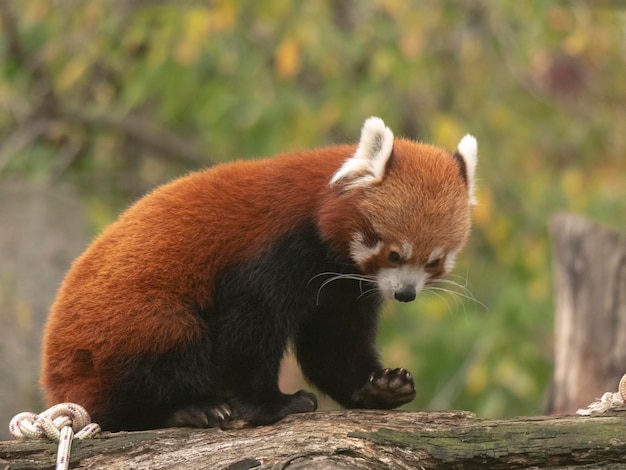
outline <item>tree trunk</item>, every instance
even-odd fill
[[[91,440],[74,442],[70,468],[109,469],[238,469],[412,469],[451,468],[477,469],[554,468],[626,468],[626,452],[625,423],[624,416],[520,418],[506,421],[482,420],[467,412],[424,413],[395,411],[335,411],[293,415],[275,425],[234,431],[177,429],[167,429],[145,432],[104,434]],[[41,469],[54,467],[56,444],[38,440],[23,442],[0,442],[0,469]]]
[[[82,205],[72,188],[60,184],[50,185],[34,184],[24,180],[14,178],[0,181],[0,359],[0,423],[7,423],[19,409],[38,409],[43,406],[37,385],[41,358],[41,338],[44,323],[57,289],[73,259],[78,256],[87,242],[87,219]],[[9,439],[8,425],[0,427],[0,440]]]
[[[626,240],[617,233],[602,227],[580,216],[569,214],[560,214],[554,218],[551,224],[551,232],[554,248],[554,261],[556,300],[555,339],[555,366],[552,395],[548,407],[548,413],[571,413],[586,406],[605,392],[615,392],[621,376],[626,372]]]

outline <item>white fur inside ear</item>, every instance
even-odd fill
[[[471,134],[466,134],[459,143],[457,147],[459,153],[463,158],[465,162],[467,174],[467,178],[469,189],[470,200],[472,204],[476,204],[475,194],[474,196],[475,188],[475,172],[477,164],[478,153],[477,152],[477,141]]]
[[[394,135],[379,117],[370,117],[364,122],[358,147],[354,155],[345,161],[341,167],[333,176],[330,183],[332,185],[345,180],[345,186],[349,188],[369,185],[381,182],[384,178],[386,165],[393,149]]]

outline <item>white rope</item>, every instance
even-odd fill
[[[577,410],[576,414],[584,416],[588,416],[592,414],[601,413],[624,406],[626,402],[626,374],[624,374],[619,382],[618,391],[614,393],[608,392],[604,393],[600,399],[592,403],[586,408]]]
[[[16,440],[45,438],[58,442],[56,470],[67,470],[69,465],[71,446],[73,438],[81,439],[90,438],[100,432],[100,425],[91,422],[91,418],[84,408],[72,403],[60,403],[39,414],[28,412],[23,412],[13,417],[9,426],[10,432]]]

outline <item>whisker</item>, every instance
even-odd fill
[[[357,300],[361,299],[361,298],[366,296],[372,294],[378,290],[376,287],[374,287],[363,291],[357,298]]]
[[[438,282],[452,284],[464,289],[466,289],[469,283],[468,279],[464,277],[460,276],[448,275],[448,278],[435,279],[433,282]],[[465,282],[462,283],[458,282],[453,279],[449,279],[449,277],[455,277]]]
[[[439,287],[431,285],[432,286],[428,286],[428,289],[436,290],[441,292],[445,292],[453,296],[457,296],[469,300],[482,307],[488,311],[488,307],[483,303],[474,297],[472,293],[466,288],[463,288],[463,292],[460,292],[449,289],[443,287]],[[458,285],[457,285],[457,287],[463,287]]]
[[[454,280],[445,278],[432,280],[433,284],[445,284],[452,285],[459,288],[464,293],[472,300],[478,303],[475,297],[468,287],[468,282],[467,278],[464,278],[460,276],[456,276],[462,278],[465,283],[462,284]]]
[[[321,272],[315,275],[307,282],[307,287],[315,278],[326,275],[330,277],[322,282],[322,283],[318,289],[316,296],[316,305],[319,305],[319,298],[322,290],[325,286],[334,281],[342,279],[346,279],[359,281],[359,288],[363,293],[362,283],[366,282],[370,283],[375,282],[375,277],[370,275],[364,275],[352,273]]]
[[[450,274],[446,274],[446,278],[455,278],[460,279],[467,282],[468,279],[467,276],[465,276],[458,274],[452,273],[448,273]]]
[[[450,313],[453,314],[452,308],[451,307],[449,303],[445,297],[437,292],[436,293],[436,289],[433,289],[430,287],[424,289],[424,293],[427,293],[435,295],[445,303]]]
[[[307,286],[316,278],[322,276],[333,276],[351,278],[366,280],[373,280],[376,278],[372,275],[364,275],[356,273],[350,273],[328,272],[322,272],[315,275],[308,281]]]
[[[471,291],[465,286],[460,284],[455,281],[447,279],[438,279],[431,283],[436,286],[437,284],[442,285],[440,284],[445,284],[453,286],[458,288],[465,294],[471,297],[474,297]]]

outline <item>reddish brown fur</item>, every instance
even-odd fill
[[[465,243],[469,234],[471,222],[468,207],[467,187],[459,175],[459,166],[445,151],[433,146],[421,144],[419,150],[419,158],[412,158],[415,153],[415,143],[407,140],[396,139],[386,178],[381,185],[367,189],[360,201],[359,210],[367,214],[373,229],[386,243],[385,249],[371,261],[378,267],[388,265],[388,256],[391,249],[401,252],[402,242],[409,242],[416,248],[408,262],[426,263],[433,247],[441,247],[445,252],[461,248]],[[418,192],[407,188],[419,188]]]
[[[418,247],[423,240],[412,240],[412,234],[435,238],[437,247],[454,248],[463,244],[469,230],[467,189],[459,175],[458,166],[450,156],[433,147],[396,139],[389,174],[380,186],[343,191],[341,187],[329,187],[330,177],[356,149],[355,145],[331,147],[319,150],[288,154],[267,160],[235,162],[189,175],[157,189],[134,205],[100,235],[74,264],[63,283],[51,311],[44,339],[42,382],[48,404],[66,401],[77,402],[96,414],[101,408],[118,358],[167,352],[183,346],[205,334],[204,327],[189,305],[199,305],[208,310],[212,305],[214,283],[223,270],[258,256],[278,237],[304,221],[317,223],[322,237],[329,241],[337,252],[348,257],[349,243],[357,230],[367,236],[382,235],[388,240],[415,242]],[[393,220],[388,209],[393,202],[407,208],[403,220]],[[421,173],[432,175],[419,195],[406,189],[423,183],[413,179]],[[413,256],[423,261],[429,254],[416,251]],[[420,159],[411,158],[418,152]]]
[[[113,224],[106,229],[73,265],[62,285],[50,314],[44,337],[42,383],[48,404],[74,400],[90,409],[98,409],[97,396],[106,393],[107,379],[115,373],[107,367],[117,356],[164,352],[196,339],[203,333],[202,326],[192,311],[184,306],[195,303],[209,309],[212,302],[212,287],[220,271],[258,255],[277,237],[316,213],[325,193],[332,192],[327,183],[342,161],[355,151],[356,146],[336,146],[320,150],[294,153],[265,160],[236,162],[189,175],[157,189],[131,207]],[[341,212],[349,219],[354,212],[349,204],[341,206]],[[85,344],[85,350],[76,350],[76,344]],[[175,218],[162,216],[169,213],[177,214]]]

